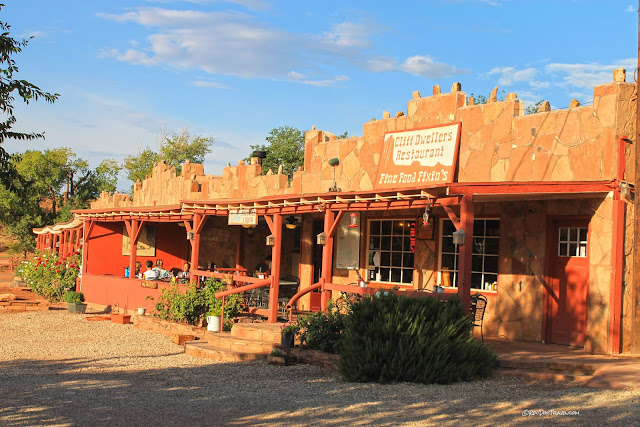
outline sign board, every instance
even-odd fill
[[[258,215],[255,209],[230,209],[228,216],[228,225],[239,225],[256,226],[258,223]]]
[[[336,269],[344,269],[355,270],[359,268],[360,228],[360,215],[358,215],[358,220],[357,227],[348,227],[351,223],[350,215],[348,214],[343,216],[336,231],[336,240],[337,240],[335,248],[336,252]]]
[[[455,171],[460,138],[461,122],[450,124],[418,129],[388,132],[385,135],[377,175],[373,186],[375,190],[406,188],[429,186],[453,182]]]

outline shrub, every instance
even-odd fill
[[[61,301],[65,292],[69,290],[75,290],[76,280],[80,268],[81,256],[81,250],[79,249],[74,252],[61,257],[57,252],[46,251],[38,254],[30,261],[26,261],[20,264],[17,268],[17,273],[36,294],[43,296],[52,302],[57,302]]]
[[[227,286],[215,279],[208,279],[204,288],[197,288],[195,284],[191,283],[186,287],[182,285],[172,282],[170,287],[161,289],[160,294],[155,305],[155,315],[161,318],[177,322],[184,322],[192,324],[196,324],[203,316],[214,315],[220,315],[222,307],[222,300],[215,297],[215,293],[225,290]],[[225,319],[231,319],[237,315],[240,309],[240,295],[234,294],[225,298]],[[225,320],[225,326],[230,328]]]
[[[346,381],[390,383],[395,382],[436,383],[445,384],[461,380],[467,381],[479,376],[487,376],[497,364],[497,359],[490,349],[472,337],[472,323],[459,300],[441,301],[434,298],[414,298],[398,297],[393,294],[364,300],[352,305],[352,312],[346,320],[346,326],[341,342],[340,372]]]
[[[299,330],[298,334],[301,344],[301,346],[326,352],[336,354],[340,352],[342,335],[345,328],[345,321],[350,309],[350,305],[343,303],[335,303],[331,301],[326,311],[319,312],[300,317],[297,322],[297,326]]]
[[[84,301],[84,297],[83,293],[74,291],[69,291],[64,294],[64,301],[68,303],[77,304],[83,303]]]

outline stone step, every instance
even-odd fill
[[[260,353],[237,351],[220,348],[203,341],[191,341],[184,344],[185,348],[184,353],[195,357],[224,362],[251,361],[256,360],[266,359],[268,353]]]
[[[569,382],[578,385],[585,385],[588,381],[592,379],[592,375],[583,375],[568,373],[534,370],[520,369],[498,369],[494,371],[494,376],[503,377],[516,377],[537,380],[561,382]]]
[[[280,324],[254,323],[235,323],[231,330],[231,335],[235,337],[264,342],[280,344],[281,340],[281,329]]]
[[[267,353],[281,343],[277,343],[238,337],[233,335],[229,332],[206,332],[204,338],[209,344],[219,348],[245,352]]]
[[[580,375],[593,375],[597,368],[594,364],[581,362],[534,360],[518,359],[500,356],[498,357],[500,369],[518,369],[544,371],[559,371],[564,373]]]

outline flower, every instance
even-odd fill
[[[297,333],[299,329],[299,327],[296,323],[288,322],[286,323],[281,325],[281,332],[285,334],[290,333]]]

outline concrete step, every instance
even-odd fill
[[[540,380],[560,382],[569,382],[578,385],[584,385],[593,378],[591,375],[583,375],[559,372],[521,369],[498,369],[494,372],[494,376],[503,377],[514,377],[525,378],[535,380]]]
[[[551,372],[559,372],[578,375],[587,375],[591,377],[598,367],[594,364],[574,361],[554,361],[530,359],[518,359],[509,357],[498,356],[500,369],[512,369],[529,370]]]
[[[261,353],[237,351],[228,349],[220,348],[203,341],[191,341],[185,343],[185,353],[192,356],[217,361],[228,362],[249,361],[266,359],[268,353]]]
[[[279,337],[278,338],[278,343],[264,341],[238,337],[233,335],[229,332],[206,332],[204,338],[210,345],[220,348],[244,352],[267,353],[280,344]]]
[[[235,323],[231,330],[231,335],[238,338],[243,338],[248,340],[252,340],[277,344],[280,344],[281,340],[281,329],[280,324],[256,323]]]

